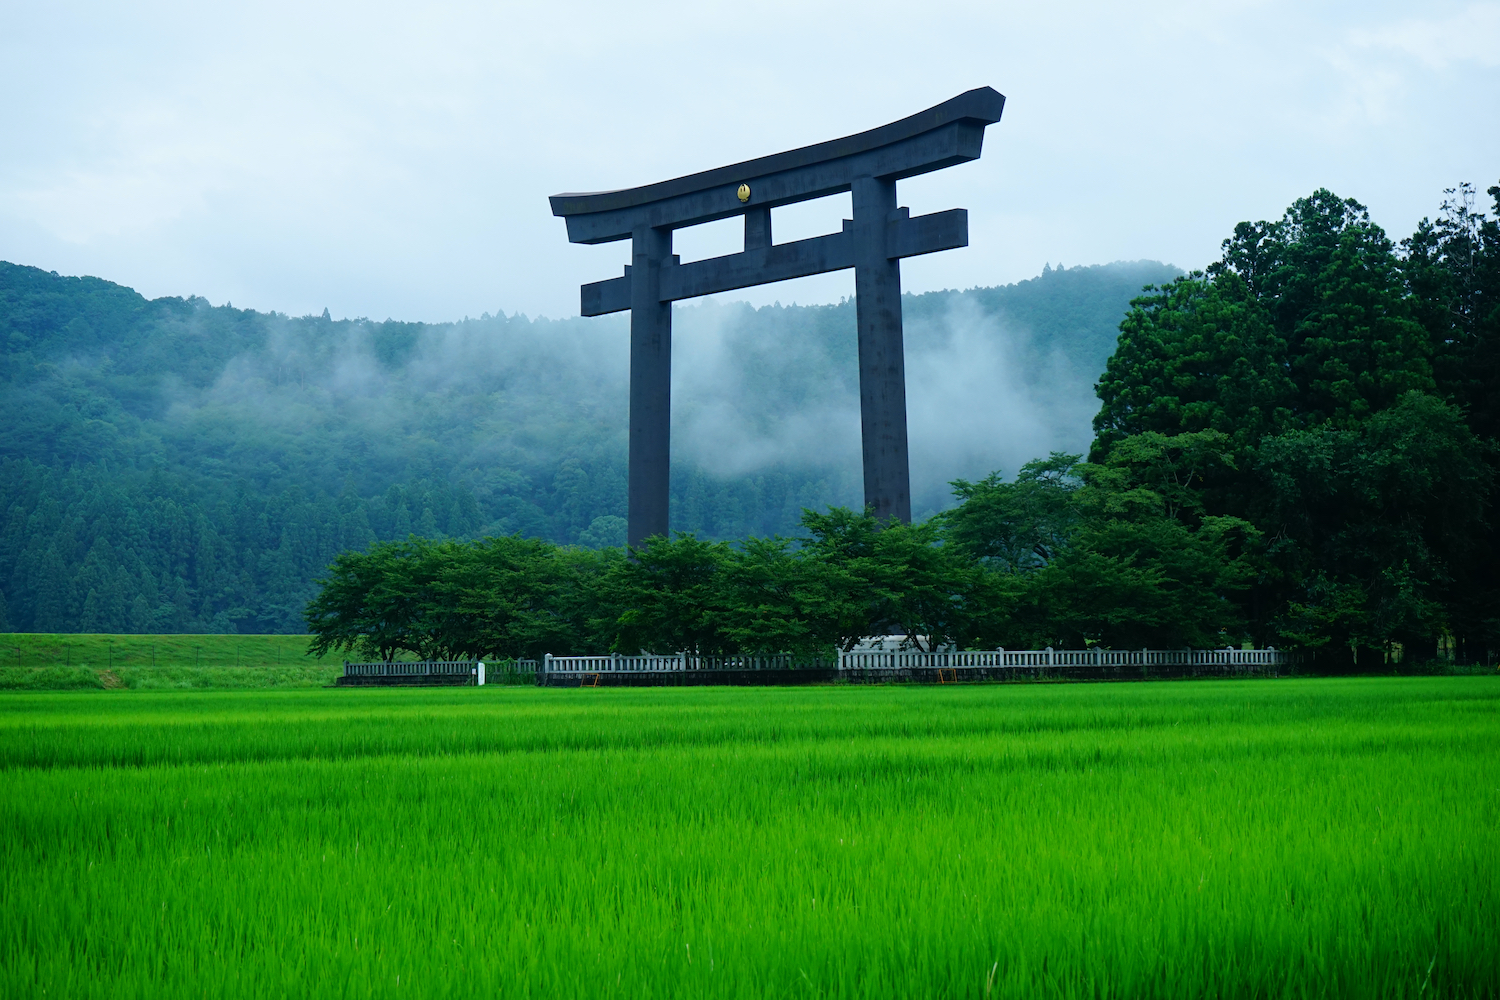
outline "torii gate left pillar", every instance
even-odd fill
[[[903,120],[864,133],[639,188],[587,194],[562,194],[551,198],[554,214],[565,218],[571,242],[596,243],[632,239],[632,262],[622,277],[582,286],[581,311],[585,316],[631,310],[628,542],[633,548],[649,537],[669,533],[671,302],[678,300],[850,267],[855,269],[865,502],[879,518],[909,522],[911,514],[899,259],[968,244],[967,214],[962,208],[914,218],[897,206],[896,181],[980,157],[985,126],[999,121],[1005,98],[990,88],[979,88]],[[771,240],[771,208],[850,190],[854,214],[839,233],[778,245]],[[672,230],[741,214],[745,216],[744,252],[683,265],[672,252]]]
[[[661,271],[671,257],[672,231],[642,225],[633,233],[629,291],[631,319],[630,342],[628,497],[627,540],[632,549],[649,536],[668,534],[670,491],[670,417],[672,336],[671,301],[661,299]]]

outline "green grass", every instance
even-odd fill
[[[0,996],[345,996],[1408,997],[1500,995],[1500,680],[1489,676],[1113,684],[765,689],[480,689],[0,694]]]
[[[156,667],[287,667],[316,663],[343,663],[340,655],[319,659],[306,656],[310,635],[221,635],[177,634],[146,635],[98,634],[0,633],[0,667],[79,667],[101,669]]]
[[[306,655],[310,637],[286,635],[137,635],[0,633],[0,690],[39,690],[299,687],[332,685],[342,671],[342,656],[316,658]]]

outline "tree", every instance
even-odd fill
[[[796,547],[792,540],[775,537],[746,539],[726,564],[724,581],[729,595],[723,625],[725,635],[739,651],[759,655],[789,654],[807,658],[827,656],[845,640],[847,632],[864,627],[857,608],[839,605],[825,585],[820,566],[807,549]]]
[[[803,522],[812,537],[804,545],[815,565],[813,605],[824,633],[842,649],[851,649],[860,639],[874,635],[902,635],[918,649],[929,649],[952,643],[968,643],[979,598],[977,569],[959,548],[942,544],[942,523],[935,520],[909,525],[895,521],[881,522],[870,512],[857,513],[847,508],[831,508],[827,514],[804,511]]]
[[[632,655],[642,650],[662,655],[684,652],[699,655],[723,655],[734,651],[734,644],[723,628],[727,611],[724,569],[731,556],[728,544],[702,541],[692,534],[679,533],[674,539],[657,536],[648,539],[632,552],[632,558],[613,564],[600,581],[605,591],[605,605],[612,610],[613,650]]]
[[[591,553],[574,552],[565,557],[549,543],[516,535],[483,539],[473,543],[447,543],[437,549],[442,559],[433,593],[436,605],[427,612],[433,627],[449,637],[449,645],[466,656],[476,659],[491,654],[521,658],[539,658],[548,652],[587,649],[590,612],[578,606],[578,591],[593,586],[589,571],[603,559]]]
[[[1275,552],[1291,578],[1302,583],[1284,615],[1282,633],[1311,649],[1327,649],[1333,665],[1351,664],[1384,656],[1398,643],[1415,651],[1429,651],[1450,623],[1447,610],[1474,539],[1483,535],[1483,515],[1493,476],[1482,448],[1456,407],[1424,393],[1413,392],[1353,430],[1325,426],[1268,440],[1261,450],[1262,469],[1272,485],[1274,507],[1270,513],[1284,538]]]
[[[1094,421],[1095,440],[1090,460],[1100,461],[1116,443],[1132,435],[1150,432],[1174,434],[1212,430],[1232,437],[1240,447],[1252,447],[1264,435],[1276,432],[1291,422],[1297,390],[1287,370],[1287,344],[1272,325],[1270,314],[1239,274],[1229,270],[1210,278],[1194,273],[1136,299],[1121,325],[1118,345],[1095,389],[1103,404]]]
[[[1245,626],[1234,598],[1254,580],[1260,538],[1254,527],[1238,517],[1208,514],[1200,491],[1204,481],[1233,468],[1232,444],[1226,435],[1210,430],[1172,435],[1149,432],[1121,439],[1101,463],[1078,467],[1083,484],[1074,497],[1078,528],[1066,547],[1030,581],[1035,609],[1031,615],[1043,632],[1032,641],[1067,647],[1096,644],[1117,648],[1213,646],[1242,639]]]
[[[1266,541],[1249,584],[1229,589],[1254,639],[1302,644],[1334,664],[1385,655],[1396,646],[1430,651],[1438,633],[1466,616],[1465,631],[1489,632],[1477,608],[1455,615],[1484,571],[1471,555],[1489,535],[1482,518],[1494,471],[1484,466],[1486,447],[1443,396],[1480,407],[1472,384],[1444,386],[1434,374],[1460,370],[1450,358],[1477,349],[1483,266],[1484,224],[1453,207],[1397,250],[1360,204],[1320,190],[1294,203],[1278,222],[1241,223],[1206,276],[1192,276],[1136,301],[1098,391],[1102,402],[1092,460],[1107,468],[1138,446],[1159,450],[1154,434],[1177,440],[1212,431],[1223,438],[1187,480],[1153,485],[1170,520],[1179,502],[1206,528],[1213,518],[1234,518]]]
[[[1422,220],[1415,234],[1403,243],[1405,272],[1419,307],[1418,316],[1435,343],[1435,374],[1439,394],[1459,407],[1482,446],[1492,479],[1500,472],[1500,222],[1474,210],[1477,193],[1471,184],[1448,189],[1437,221]],[[1485,526],[1472,534],[1446,600],[1447,620],[1460,656],[1476,658],[1500,647],[1500,496],[1491,488],[1484,516]],[[1487,189],[1500,217],[1500,187]]]
[[[429,615],[438,597],[434,585],[444,557],[452,553],[424,539],[413,537],[405,542],[376,543],[362,553],[342,553],[335,559],[326,577],[317,581],[323,589],[307,606],[306,620],[313,639],[309,647],[310,655],[357,651],[389,661],[399,652],[412,652],[422,659],[450,659],[454,646],[453,637],[437,632]]]
[[[1077,470],[1082,456],[1054,452],[1046,459],[1037,459],[1023,465],[1014,483],[1006,483],[998,471],[975,483],[960,479],[951,484],[960,505],[938,516],[946,541],[983,565],[1008,572],[1022,572],[1041,568],[1051,562],[1069,541],[1078,526],[1078,514],[1073,500],[1082,481]]]
[[[1223,246],[1223,259],[1208,270],[1211,275],[1236,275],[1269,316],[1275,332],[1286,344],[1286,364],[1297,391],[1292,401],[1299,426],[1308,427],[1327,421],[1344,427],[1394,403],[1409,390],[1432,390],[1431,339],[1415,317],[1415,306],[1393,244],[1361,204],[1321,188],[1308,197],[1296,200],[1278,222],[1240,223]]]

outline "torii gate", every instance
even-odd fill
[[[628,545],[668,532],[671,341],[671,302],[679,300],[852,267],[855,273],[865,500],[879,518],[909,522],[911,515],[899,259],[968,245],[967,211],[955,209],[914,218],[896,203],[896,181],[979,158],[986,126],[1000,120],[1005,97],[987,86],[972,90],[908,118],[862,133],[645,186],[604,192],[559,194],[550,198],[553,215],[565,218],[570,242],[592,244],[632,239],[632,262],[621,277],[581,286],[581,312],[586,317],[631,310],[629,422]],[[779,245],[772,242],[771,208],[852,191],[853,219],[844,221],[841,232]],[[672,252],[672,231],[737,215],[745,218],[744,250],[740,253],[684,264]]]

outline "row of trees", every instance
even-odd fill
[[[513,536],[467,542],[409,539],[339,556],[307,614],[316,652],[344,651],[387,658],[403,653],[437,659],[622,651],[828,655],[871,635],[904,634],[915,644],[978,647],[1080,646],[1091,641],[1133,647],[1222,645],[1243,635],[1244,623],[1231,596],[1254,580],[1258,533],[1235,518],[1202,516],[1187,524],[1172,482],[1197,462],[1211,461],[1220,443],[1209,434],[1182,446],[1162,438],[1099,465],[1080,464],[1080,456],[1059,454],[1028,464],[1013,483],[996,477],[955,484],[962,504],[921,524],[884,523],[846,508],[804,513],[805,538],[752,538],[736,545],[684,535],[650,539],[628,557],[623,549],[587,550]]]
[[[1449,649],[1479,660],[1500,647],[1500,520],[1494,488],[1500,432],[1500,233],[1465,186],[1450,192],[1439,219],[1396,246],[1357,203],[1321,190],[1295,203],[1280,221],[1240,224],[1215,265],[1136,299],[1097,389],[1101,401],[1090,458],[1059,454],[1027,464],[1016,477],[954,482],[959,506],[917,525],[884,524],[842,507],[803,515],[806,536],[710,544],[691,535],[653,539],[635,552],[560,547],[515,536],[468,543],[408,540],[340,556],[307,613],[317,649],[444,657],[618,651],[827,654],[869,635],[898,634],[971,648],[1057,646],[1171,647],[1253,643],[1301,647],[1332,669]]]

